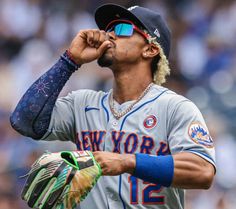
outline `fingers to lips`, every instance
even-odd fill
[[[106,37],[106,33],[105,31],[95,30],[91,30],[87,32],[87,42],[90,47],[99,48],[100,45],[107,39]]]

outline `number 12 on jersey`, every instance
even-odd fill
[[[164,196],[159,196],[152,193],[160,193],[160,192],[163,188],[161,185],[157,184],[155,184],[143,181],[135,177],[130,175],[128,178],[128,182],[130,183],[130,204],[138,204],[139,202],[139,183],[145,185],[141,193],[142,197],[142,204],[147,205],[155,205],[153,204],[163,205],[164,203]]]

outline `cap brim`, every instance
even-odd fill
[[[106,26],[112,21],[118,19],[127,19],[132,21],[133,23],[144,26],[142,23],[135,15],[125,8],[115,4],[107,4],[100,6],[95,12],[95,20],[97,25],[100,30],[105,30]]]

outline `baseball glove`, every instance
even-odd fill
[[[68,151],[53,153],[45,153],[37,160],[33,164],[30,171],[22,192],[21,196],[23,200],[27,201],[29,207],[33,208],[42,209],[74,209],[78,203],[82,201],[93,187],[96,183],[98,179],[101,175],[101,169],[99,165],[95,160],[91,152],[87,151],[76,151],[72,152]]]

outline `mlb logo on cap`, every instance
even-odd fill
[[[154,34],[158,37],[160,38],[160,34],[158,30],[159,29],[155,29]]]

